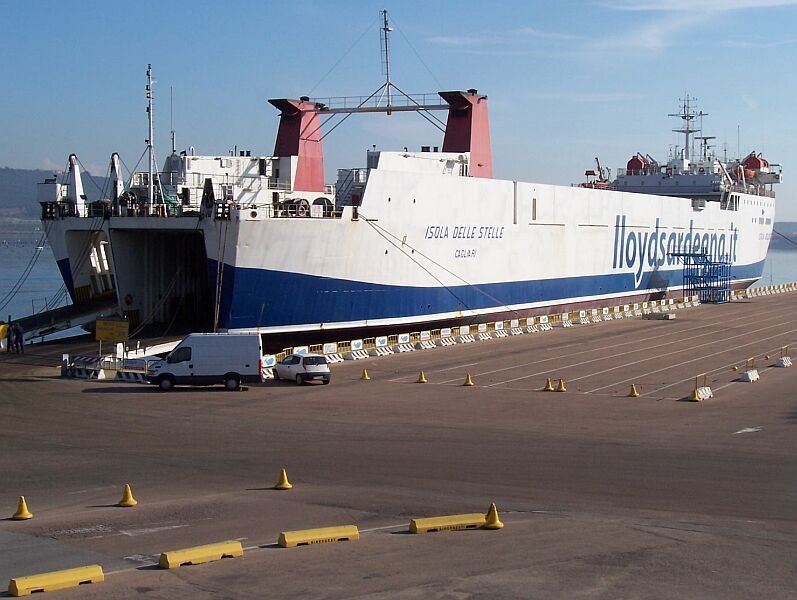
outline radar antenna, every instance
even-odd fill
[[[679,129],[673,129],[672,131],[678,133],[683,133],[685,137],[685,142],[682,150],[684,159],[690,160],[690,153],[693,154],[691,134],[702,131],[700,127],[694,127],[694,120],[700,116],[702,122],[702,116],[708,116],[708,113],[701,112],[694,112],[693,103],[697,101],[697,97],[691,97],[686,93],[685,98],[681,99],[682,105],[681,112],[668,114],[668,116],[680,118],[684,121],[683,126]]]

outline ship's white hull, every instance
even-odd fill
[[[122,311],[138,310],[143,321],[164,307],[158,300],[174,291],[168,277],[180,278],[179,266],[159,274],[155,285],[141,242],[130,242],[137,233],[201,232],[204,244],[209,294],[218,309],[215,319],[220,329],[270,332],[380,328],[451,322],[467,319],[488,320],[491,315],[524,317],[557,309],[612,304],[624,298],[644,298],[672,294],[683,287],[683,266],[674,254],[706,250],[716,259],[727,257],[732,261],[731,278],[733,287],[746,287],[761,276],[774,218],[774,199],[741,194],[738,210],[723,210],[717,201],[695,209],[690,199],[625,193],[612,191],[378,169],[372,169],[359,211],[347,206],[340,218],[277,218],[251,207],[233,208],[229,219],[110,217],[99,226],[101,237],[109,242],[114,264],[116,289]],[[64,243],[77,235],[91,236],[88,218],[67,218],[52,221],[50,239],[61,269],[77,281],[81,276],[74,268],[78,243]]]
[[[719,203],[710,202],[701,210],[693,209],[691,200],[570,187],[373,170],[356,221],[348,208],[340,220],[308,219],[263,219],[247,210],[236,211],[230,221],[204,222],[209,262],[225,264],[221,282],[221,324],[231,329],[259,328],[268,331],[374,327],[450,320],[464,317],[516,313],[521,316],[542,308],[664,293],[682,287],[683,266],[673,254],[707,249],[714,259],[726,256],[732,260],[732,282],[747,286],[761,276],[772,227],[774,199],[742,195],[737,211],[721,210]]]

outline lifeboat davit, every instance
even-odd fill
[[[750,168],[745,168],[741,165],[736,167],[734,174],[737,181],[741,181],[743,180],[748,181],[753,179],[756,175],[756,171]]]

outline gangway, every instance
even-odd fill
[[[671,253],[670,256],[676,257],[683,265],[684,296],[697,296],[701,303],[726,303],[730,301],[730,283],[731,261],[724,257],[718,260],[713,260],[707,252],[696,252],[692,253]]]

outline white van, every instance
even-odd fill
[[[242,382],[261,382],[262,343],[260,335],[256,333],[195,333],[186,337],[162,360],[147,364],[147,379],[150,383],[157,384],[163,392],[172,389],[174,385],[207,385],[222,384],[230,391],[238,390]]]

